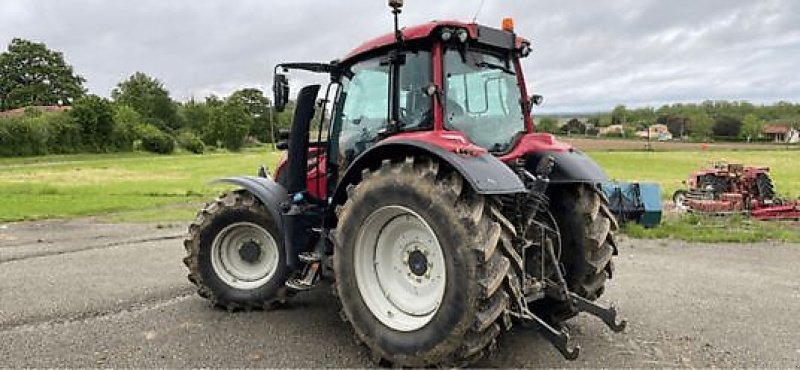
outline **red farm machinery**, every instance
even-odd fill
[[[718,162],[711,167],[693,173],[686,182],[689,190],[679,190],[674,193],[673,200],[676,207],[693,212],[718,215],[731,214],[747,214],[757,219],[764,220],[800,220],[800,202],[782,199],[777,197],[768,167],[748,166]]]
[[[509,18],[501,29],[455,21],[437,21],[400,29],[397,24],[403,1],[391,0],[395,31],[364,43],[342,58],[328,63],[283,63],[276,66],[273,87],[275,109],[281,111],[289,100],[289,70],[319,73],[330,79],[326,87],[307,85],[298,92],[291,131],[282,133],[285,156],[272,175],[262,166],[257,175],[217,180],[240,187],[208,203],[191,225],[185,244],[189,280],[215,305],[229,310],[270,308],[322,284],[332,284],[343,317],[380,365],[400,366],[458,366],[472,363],[496,349],[498,337],[515,326],[535,327],[568,359],[576,359],[580,348],[572,343],[563,322],[582,312],[596,316],[616,332],[625,329],[614,308],[596,303],[614,271],[612,257],[618,253],[613,233],[618,227],[599,184],[608,180],[602,169],[585,154],[547,134],[533,132],[531,109],[542,97],[528,94],[520,60],[531,53],[531,43],[515,34]]]

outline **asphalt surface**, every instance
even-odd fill
[[[346,324],[340,320],[334,299],[326,287],[296,297],[287,308],[264,312],[227,312],[215,309],[195,295],[185,276],[182,245],[183,225],[170,226],[97,224],[87,220],[0,224],[0,367],[371,367],[367,351],[355,342]],[[602,301],[613,301],[630,322],[625,333],[613,334],[598,320],[584,315],[570,321],[570,331],[583,350],[577,361],[565,360],[534,331],[517,328],[502,338],[499,354],[478,364],[487,367],[771,367],[788,368],[800,365],[800,245],[763,244],[749,245],[689,245],[673,241],[623,240],[616,273]]]

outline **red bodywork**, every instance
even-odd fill
[[[485,149],[471,143],[463,133],[456,131],[449,131],[444,128],[444,115],[443,108],[438,99],[434,99],[433,130],[429,131],[400,133],[384,139],[386,141],[410,139],[426,142],[456,153],[467,155],[478,155],[486,153]],[[431,35],[440,27],[466,28],[471,39],[478,39],[478,24],[455,21],[435,21],[415,26],[407,27],[402,30],[404,42],[429,39],[433,40],[431,48],[433,81],[442,92],[444,84],[443,57],[443,45]],[[545,151],[556,152],[564,152],[570,150],[571,146],[556,139],[553,135],[533,132],[533,124],[531,115],[528,111],[524,119],[525,134],[520,136],[511,150],[498,158],[508,163],[526,154]],[[389,33],[366,42],[356,48],[341,59],[340,63],[345,65],[357,62],[365,55],[378,53],[395,45],[395,34]],[[322,152],[319,165],[313,165],[319,149],[311,147],[309,155],[308,189],[310,193],[323,200],[326,196],[324,154]],[[527,100],[527,89],[519,58],[515,56],[513,60],[521,96]],[[276,179],[285,166],[286,158],[284,157],[279,164],[275,174]],[[516,36],[515,43],[518,49],[529,41]]]

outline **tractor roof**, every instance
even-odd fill
[[[442,26],[458,28],[464,28],[468,30],[470,39],[477,39],[480,32],[480,28],[489,27],[479,25],[475,23],[468,23],[452,20],[447,21],[435,21],[413,26],[405,27],[401,30],[404,41],[411,41],[425,39],[429,37],[434,30]],[[361,55],[396,44],[394,33],[388,33],[384,35],[367,41],[351,51],[340,61],[346,63],[351,60],[358,59]],[[520,47],[525,40],[516,36],[516,46]]]

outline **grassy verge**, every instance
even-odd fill
[[[659,227],[648,229],[634,223],[630,223],[623,227],[623,233],[633,238],[656,239],[675,239],[693,242],[720,242],[749,243],[765,241],[774,241],[800,243],[800,223],[793,222],[760,221],[739,216],[716,217],[693,214],[668,215]]]
[[[0,194],[4,194],[0,206],[0,221],[31,220],[49,218],[62,218],[134,211],[143,211],[129,217],[143,219],[165,217],[180,211],[166,211],[165,216],[159,211],[144,211],[175,204],[201,203],[219,193],[224,187],[207,185],[209,181],[221,177],[254,174],[261,163],[274,168],[280,153],[269,152],[264,149],[252,149],[238,153],[218,153],[202,155],[183,154],[162,156],[139,153],[98,155],[54,156],[15,159],[0,161]]]

